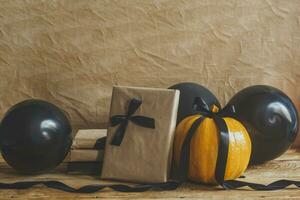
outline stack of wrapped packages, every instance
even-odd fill
[[[79,130],[75,136],[72,145],[71,150],[69,154],[69,157],[67,169],[68,173],[75,174],[88,174],[99,175],[101,172],[101,168],[103,161],[105,143],[107,131],[106,129],[89,129],[85,130]]]
[[[68,173],[75,174],[100,175],[104,179],[132,182],[148,183],[163,182],[167,182],[170,174],[172,155],[172,151],[178,106],[179,98],[179,91],[171,89],[163,89],[132,87],[123,87],[117,86],[113,88],[111,104],[110,116],[108,129],[79,130],[75,136],[69,156]]]

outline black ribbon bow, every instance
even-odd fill
[[[128,107],[127,113],[124,115],[115,115],[110,118],[110,123],[113,127],[118,125],[118,126],[114,135],[111,142],[112,145],[120,146],[124,137],[129,121],[133,122],[135,124],[146,128],[150,128],[154,129],[155,127],[155,120],[152,118],[144,116],[134,115],[134,114],[140,106],[142,103],[142,101],[134,98],[130,100]]]

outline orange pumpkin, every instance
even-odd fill
[[[190,143],[189,165],[188,172],[188,178],[193,181],[211,184],[217,184],[215,171],[216,171],[220,137],[218,128],[214,120],[211,118],[206,117],[196,129]],[[224,176],[224,180],[232,180],[238,178],[246,169],[250,160],[251,148],[251,140],[244,126],[238,121],[232,118],[224,117],[226,118],[222,118],[226,124],[228,130],[229,138],[228,152],[227,159],[226,168]],[[179,168],[182,146],[184,141],[193,123],[202,116],[200,115],[194,115],[186,118],[180,122],[176,129],[174,145],[174,153],[175,167]],[[214,106],[211,112],[218,113],[218,108]]]

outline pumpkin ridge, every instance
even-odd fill
[[[239,165],[239,172],[236,176],[237,179],[241,174],[242,176],[242,174],[245,169],[244,170],[242,164],[241,166],[241,161],[243,161],[243,158],[238,159],[240,160]],[[242,155],[243,153],[242,149],[240,147],[239,149],[239,155]],[[237,123],[237,127],[238,125],[240,130],[242,127],[241,128],[240,124]],[[243,132],[241,129],[241,133],[239,134],[241,134],[245,137]],[[239,144],[240,146],[245,144]]]
[[[198,134],[201,124],[203,123],[205,119],[204,119],[197,129],[196,128],[195,133],[191,141],[190,148],[190,152],[189,169],[189,178],[194,180],[197,181],[198,173],[198,171],[196,170],[198,167],[198,155],[197,151],[195,154],[194,149],[194,147],[198,145],[195,139],[195,138],[200,137],[196,134]],[[194,162],[194,160],[195,156],[196,158]],[[196,178],[193,178],[194,177]]]
[[[231,163],[231,162],[235,163],[235,166],[227,165],[226,170],[225,176],[225,180],[230,180],[236,178],[240,172],[240,165],[239,158],[236,159],[236,160],[230,156],[232,152],[232,151],[236,152],[236,149],[238,149],[238,151],[237,155],[240,155],[241,151],[241,149],[236,147],[236,145],[238,145],[235,135],[236,137],[235,131],[232,127],[234,126],[229,118],[224,118],[225,121],[229,132],[229,141],[230,139],[229,145],[229,149],[227,163]],[[231,170],[230,167],[232,168],[235,167],[236,171]]]
[[[251,140],[249,135],[247,131],[243,125],[238,121],[234,119],[237,123],[243,135],[245,140],[247,140],[247,141],[250,145],[247,146],[245,141],[245,147],[247,147],[243,150],[246,152],[248,152],[249,156],[246,160],[244,156],[243,158],[243,162],[245,162],[245,163],[244,167],[241,167],[241,173],[247,169],[250,159],[251,153]],[[244,155],[244,152],[243,153]]]
[[[199,115],[192,115],[194,116],[190,116],[182,120],[177,127],[175,131],[175,134],[176,136],[174,140],[174,157],[175,165],[178,169],[178,167],[180,163],[181,151],[183,143],[187,135],[188,131],[191,127],[195,120],[196,120],[201,116]],[[190,123],[191,122],[193,123]]]
[[[230,144],[229,148],[234,150],[238,156],[238,159],[234,161],[235,160],[233,160],[227,162],[232,162],[236,165],[234,173],[227,177],[226,178],[230,179],[234,179],[239,177],[246,169],[248,165],[248,162],[250,158],[250,155],[249,157],[245,159],[245,156],[240,156],[246,154],[247,156],[247,147],[246,142],[242,142],[241,143],[239,137],[243,137],[243,141],[248,139],[248,135],[244,127],[236,120],[232,118],[224,118],[228,124],[229,134],[233,137],[234,141],[233,142],[231,138],[230,140]]]

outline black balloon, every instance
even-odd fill
[[[184,82],[182,83],[178,83],[168,88],[171,89],[176,89],[180,91],[180,97],[178,111],[177,120],[177,124],[186,117],[197,113],[197,111],[193,108],[194,102],[196,97],[201,97],[206,103],[210,108],[213,105],[217,105],[220,109],[220,104],[216,97],[206,88],[198,84],[190,82]]]
[[[3,158],[7,161],[7,163],[18,171],[22,173],[30,174],[43,172],[54,168],[63,161],[68,152],[72,142],[71,127],[69,122],[66,116],[59,108],[52,104],[41,100],[27,100],[15,105],[7,112],[2,121],[0,127],[0,144]]]
[[[229,116],[236,118],[243,123],[251,137],[252,143],[252,153],[250,163],[253,164],[259,164],[276,158],[283,154],[290,146],[294,141],[296,137],[298,129],[298,116],[296,108],[289,97],[281,91],[273,87],[264,85],[258,85],[245,88],[232,97],[228,104],[235,106],[235,113]]]

